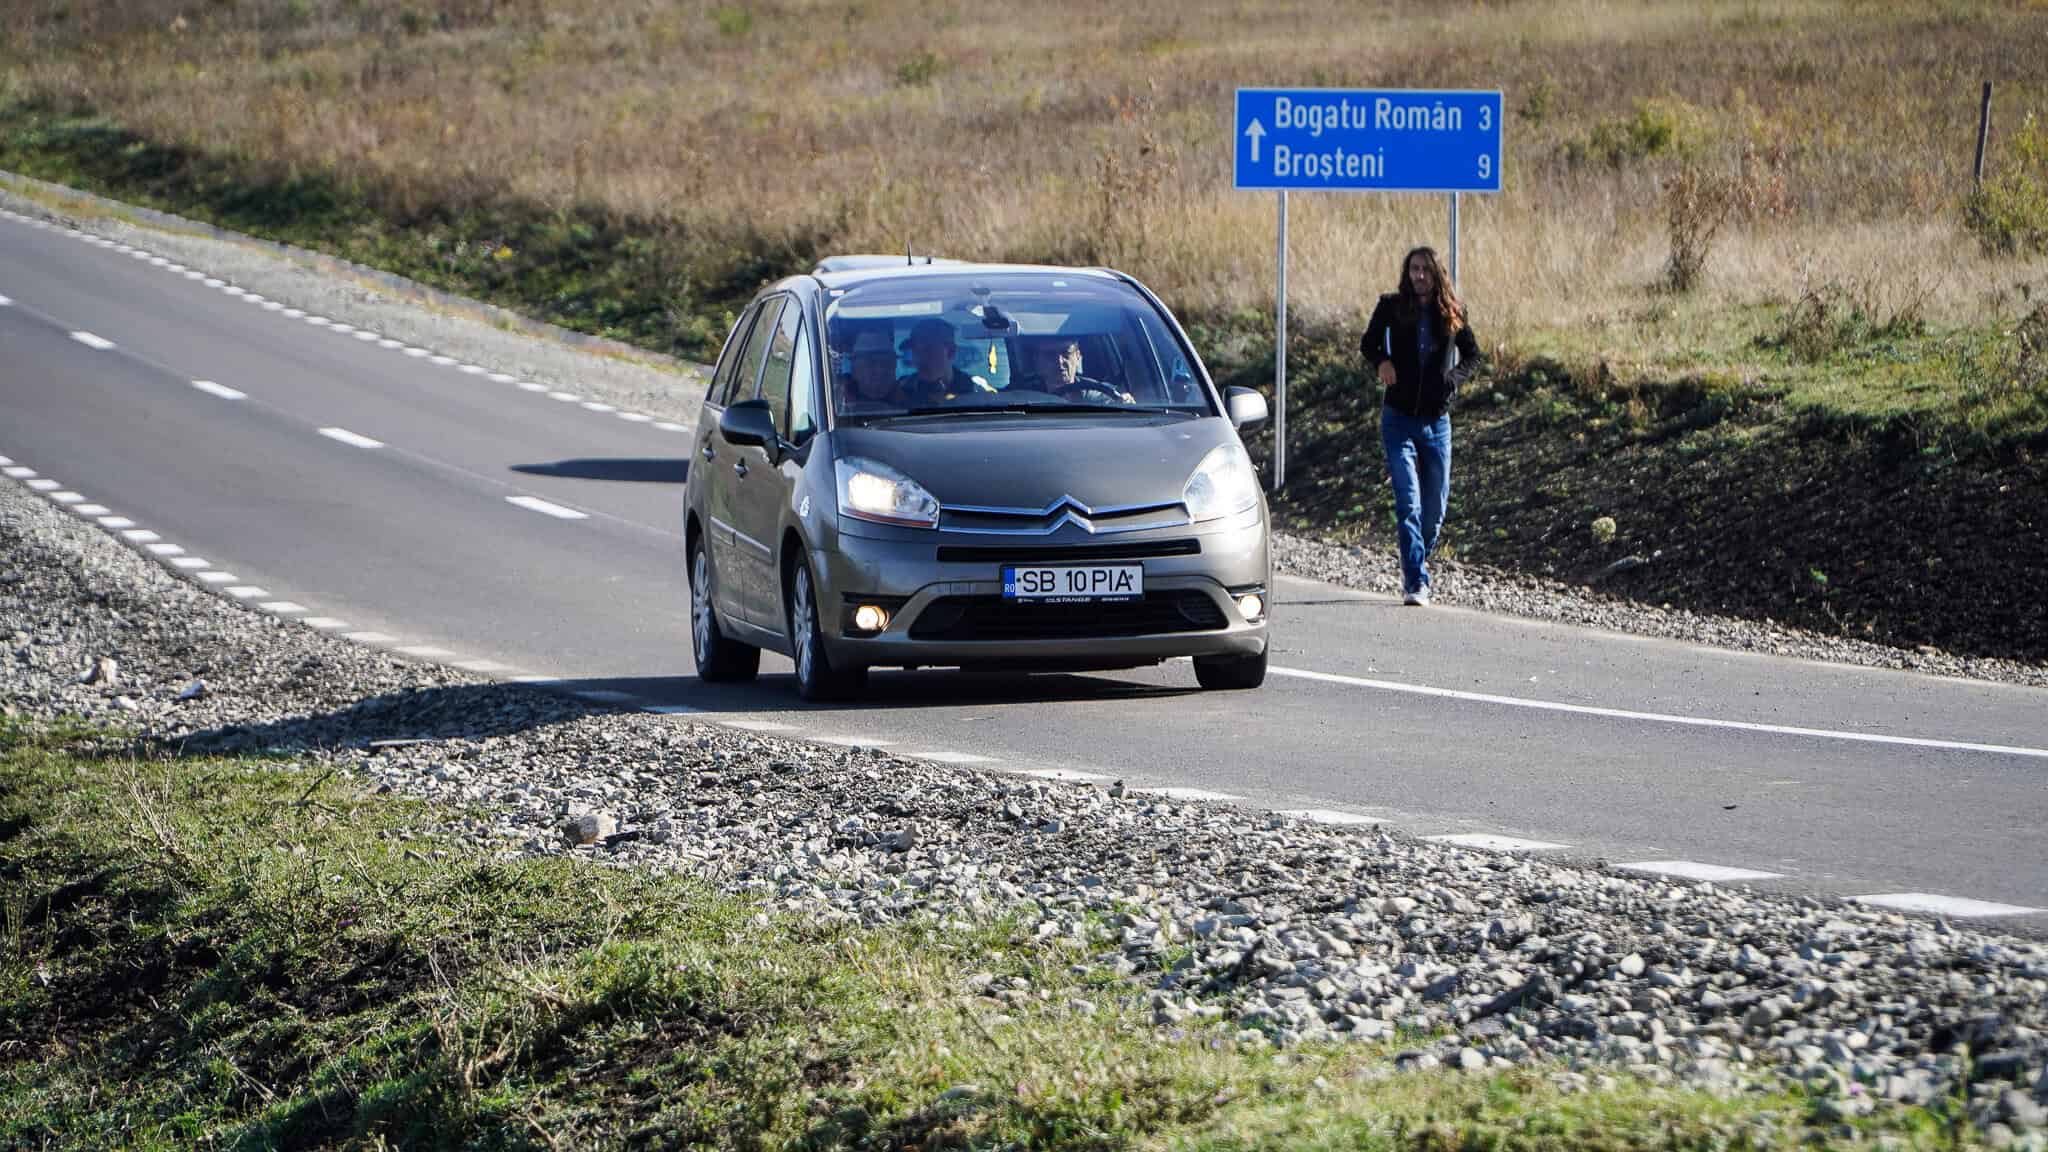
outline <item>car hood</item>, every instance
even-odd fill
[[[922,484],[942,505],[1042,509],[1067,498],[1093,509],[1179,502],[1188,477],[1211,449],[1235,439],[1234,429],[1222,418],[1140,420],[1135,417],[1034,417],[975,417],[912,423],[892,428],[846,427],[835,432],[837,455],[866,457],[895,468]]]

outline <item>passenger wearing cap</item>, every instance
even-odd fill
[[[1071,337],[1056,336],[1036,338],[1029,346],[1029,360],[1035,376],[1022,382],[1023,387],[1052,394],[1069,401],[1133,404],[1136,400],[1129,393],[1102,381],[1082,375],[1083,357],[1078,341]]]
[[[849,351],[850,373],[839,378],[839,402],[842,409],[897,408],[907,407],[910,401],[894,377],[896,355],[887,331],[879,328],[864,328],[857,334]]]
[[[914,325],[904,345],[911,355],[914,373],[896,379],[896,385],[912,406],[940,403],[968,394],[993,390],[984,380],[959,370],[953,362],[957,348],[955,333],[951,325],[942,319],[928,318]]]

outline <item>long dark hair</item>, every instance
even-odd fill
[[[1410,250],[1402,259],[1398,276],[1398,293],[1404,307],[1411,315],[1428,303],[1413,294],[1408,269],[1410,262],[1419,256],[1428,262],[1435,288],[1436,311],[1446,333],[1453,336],[1465,326],[1465,309],[1456,292],[1443,262],[1434,247],[1420,246]]]

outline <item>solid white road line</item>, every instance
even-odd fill
[[[1495,695],[1290,668],[1270,668],[1273,675],[1318,682],[1481,703],[1615,719],[1913,747],[2013,755],[2048,759],[2048,748],[2009,746],[1790,726],[1646,712]]]
[[[588,518],[586,513],[531,496],[514,496],[505,498],[513,505],[561,519],[579,519]]]
[[[1924,893],[1908,892],[1849,897],[1851,902],[1905,911],[1923,912],[1955,917],[1991,917],[2039,914],[2043,909]]]
[[[1780,878],[1782,874],[1771,872],[1723,866],[1684,860],[1668,860],[1617,864],[1621,870],[1718,883],[1728,883]]]
[[[1564,844],[1523,839],[1484,833],[1466,833],[1422,837],[1426,840],[1462,847],[1505,852],[1553,850],[1569,847]]]
[[[460,662],[454,665],[459,669],[482,674],[492,673],[509,670],[512,666],[496,661],[485,659]]]
[[[745,720],[730,720],[723,722],[725,726],[745,731],[760,733],[785,732],[795,730],[792,725],[769,721]]]
[[[1243,796],[1200,788],[1175,786],[1171,787],[1136,789],[1140,792],[1178,800],[1193,801],[1211,801],[1218,802],[1242,800]]]
[[[1094,782],[1111,779],[1108,775],[1080,770],[1051,768],[1025,769],[1017,774],[1040,779],[1076,782]],[[943,752],[939,753],[921,754],[923,758],[942,763],[969,764],[980,762],[992,762],[995,758],[975,756],[971,754]]]
[[[815,742],[838,746],[857,747],[872,747],[879,748],[892,746],[896,742],[878,737],[855,735],[814,735],[806,738]]]
[[[912,754],[917,758],[931,761],[937,763],[959,766],[969,766],[994,763],[998,762],[998,758],[963,752],[940,750],[942,751],[923,752]]]
[[[76,341],[88,347],[102,351],[111,349],[115,347],[114,343],[88,331],[73,331],[68,334]]]
[[[1379,818],[1339,810],[1323,809],[1298,809],[1296,810],[1284,810],[1279,814],[1294,817],[1316,823],[1344,826],[1373,825],[1383,823]]]
[[[318,430],[321,435],[345,444],[366,449],[373,449],[383,447],[383,442],[337,427],[323,427]]]
[[[201,391],[226,400],[238,400],[246,397],[246,393],[211,381],[203,380],[193,380],[191,386]]]

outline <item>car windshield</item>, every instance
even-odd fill
[[[826,311],[834,407],[841,421],[855,423],[987,413],[1070,416],[1078,413],[1212,415],[1215,410],[1170,324],[1144,295],[1127,284],[1088,273],[1028,272],[887,277],[832,292]]]

